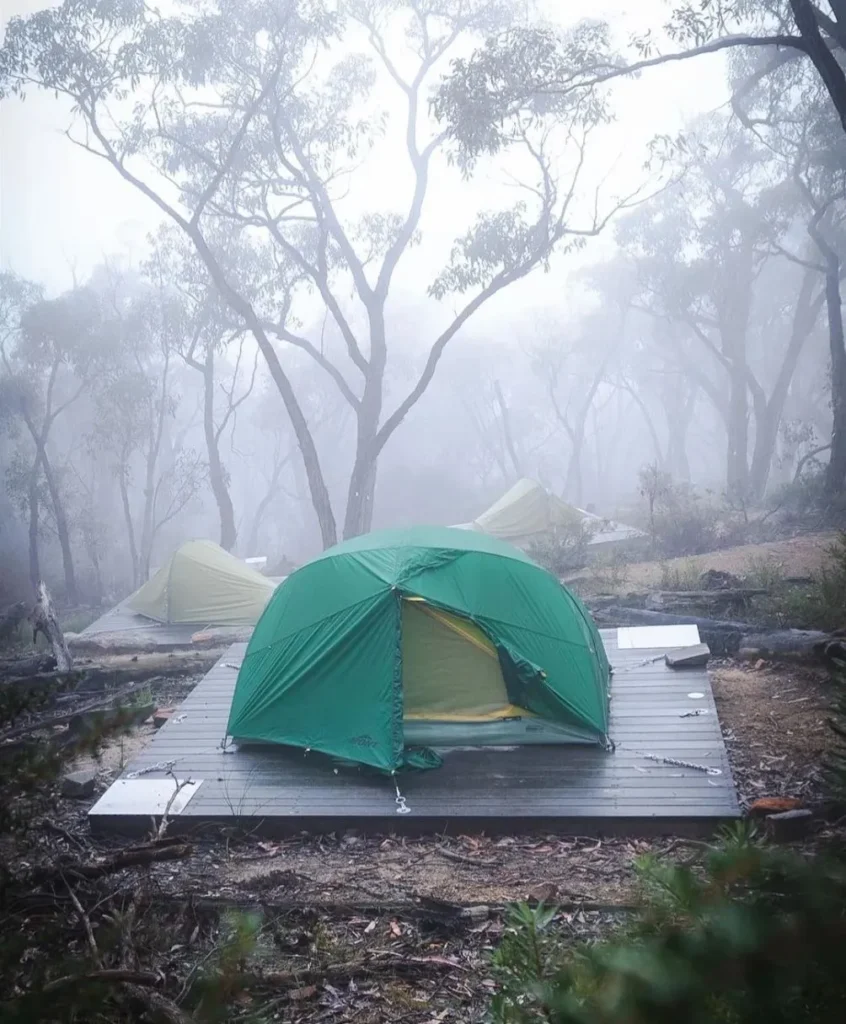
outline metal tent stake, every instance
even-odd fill
[[[407,805],[405,797],[402,794],[399,788],[395,773],[392,773],[392,777],[395,785],[396,795],[395,801],[397,805],[396,813],[401,814],[406,814],[410,813],[410,809]]]

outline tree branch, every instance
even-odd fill
[[[355,394],[339,369],[311,342],[307,339],[295,334],[280,324],[274,324],[270,322],[263,322],[264,329],[274,334],[281,339],[305,352],[330,376],[347,402],[356,410],[360,407],[360,400]]]

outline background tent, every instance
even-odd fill
[[[178,548],[167,563],[158,570],[153,577],[129,598],[127,604],[133,611],[162,623],[228,626],[254,625],[258,620],[275,588],[274,583],[210,540],[192,540]]]
[[[413,746],[483,745],[528,742],[602,742],[606,739],[609,668],[598,632],[578,599],[517,549],[480,534],[439,527],[373,533],[335,547],[292,574],[277,590],[253,633],[239,673],[227,728],[235,740],[270,742],[308,748],[389,770],[440,763],[431,752],[413,753]]]
[[[584,521],[594,528],[588,544],[593,550],[635,542],[645,537],[643,532],[635,528],[608,521],[570,505],[548,491],[534,480],[522,479],[475,520],[457,528],[478,531],[521,547],[528,547],[534,541],[560,528],[571,527]]]

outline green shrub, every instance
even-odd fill
[[[751,586],[769,589],[780,586],[783,582],[786,574],[785,563],[772,555],[762,556],[753,556],[747,558],[744,574],[744,578]]]
[[[660,589],[666,591],[689,591],[699,589],[701,571],[699,567],[694,561],[688,559],[682,562],[669,563],[661,561],[660,566]]]
[[[492,1006],[492,1018],[501,1024],[715,1024],[819,1024],[843,1018],[846,1007],[846,977],[842,969],[842,950],[846,929],[846,872],[841,862],[808,861],[785,851],[768,848],[745,828],[726,835],[699,871],[645,857],[637,865],[644,892],[644,909],[627,929],[592,947],[568,947],[551,908],[517,907],[508,916],[506,932],[492,962],[498,990]]]
[[[720,510],[714,503],[700,495],[691,484],[675,482],[653,464],[645,467],[640,472],[640,493],[644,503],[642,521],[650,536],[654,554],[667,558],[704,553],[720,545]]]
[[[818,465],[797,479],[773,489],[768,496],[768,502],[783,531],[806,532],[810,530],[843,526],[846,521],[846,495],[832,496],[824,494],[824,467]]]
[[[827,549],[828,561],[812,578],[807,586],[779,586],[775,583],[773,593],[758,601],[757,606],[760,617],[783,628],[816,629],[826,631],[833,631],[846,627],[846,533],[841,533],[837,541]]]

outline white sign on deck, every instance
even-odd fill
[[[693,646],[701,642],[698,627],[694,625],[662,625],[660,626],[630,627],[620,627],[617,631],[617,646],[619,650],[642,649],[658,649],[663,650]]]
[[[168,809],[168,816],[177,816],[184,810],[201,785],[202,780],[186,782],[175,796],[176,785],[173,778],[163,779],[119,779],[107,790],[91,810],[91,815],[139,815],[160,816]]]

